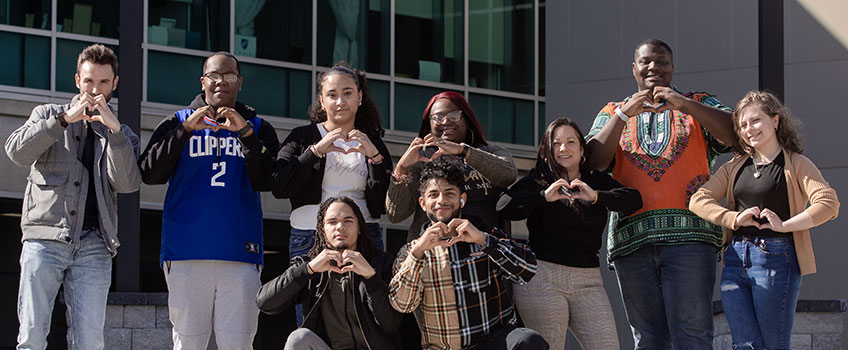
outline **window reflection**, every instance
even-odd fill
[[[234,45],[233,51],[235,55],[279,60],[307,64],[311,64],[311,55],[312,5],[310,1],[256,0],[235,0],[234,35],[233,41]]]
[[[529,0],[490,0],[486,1],[469,1],[469,86],[531,94],[534,94],[534,39],[533,2]]]
[[[421,126],[422,115],[431,97],[443,91],[442,89],[395,83],[395,130],[409,131],[417,133]]]
[[[367,72],[389,74],[390,26],[390,0],[322,0],[318,2],[317,51],[317,65],[328,67],[339,61],[346,61],[353,67],[366,70]]]
[[[0,0],[0,24],[5,24],[40,29],[50,30],[50,22],[51,0]]]
[[[229,16],[230,2],[226,0],[149,0],[148,15],[148,43],[152,44],[209,51],[229,51]]]
[[[534,109],[532,101],[513,99],[495,96],[476,94],[471,94],[468,101],[484,129],[487,138],[493,141],[529,145],[534,145],[535,141],[534,129],[527,125],[533,125]]]
[[[311,74],[307,71],[296,70],[253,64],[242,62],[241,66],[243,79],[242,90],[238,96],[238,100],[255,108],[259,114],[270,115],[300,119],[308,119],[306,112],[311,100],[310,92]]]
[[[4,48],[0,52],[0,62],[4,63],[3,68],[0,72],[0,85],[4,85],[43,89],[49,89],[50,65],[50,38],[46,37],[4,32],[0,32],[0,47]]]
[[[463,62],[464,58],[464,44],[463,35],[464,29],[463,12],[464,2],[460,0],[396,0],[395,13],[395,70],[396,76],[432,81],[464,84]]]
[[[59,0],[57,3],[57,31],[61,32],[112,38],[118,38],[118,1],[110,0]]]

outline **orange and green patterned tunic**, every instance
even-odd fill
[[[609,261],[629,254],[648,244],[672,244],[703,243],[721,247],[721,228],[702,219],[687,209],[690,196],[710,178],[710,170],[716,156],[730,150],[714,137],[691,116],[676,109],[658,113],[646,112],[629,119],[622,133],[612,169],[613,177],[623,185],[638,189],[642,195],[643,207],[631,216],[620,218],[614,212],[611,218],[608,237]],[[597,115],[587,138],[597,134],[613,115],[616,107],[627,101],[629,97],[620,102],[609,102]],[[727,111],[732,110],[709,94],[689,92],[683,95],[701,103]]]

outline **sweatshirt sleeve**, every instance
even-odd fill
[[[489,233],[484,233],[485,237],[485,243],[483,250],[501,271],[506,279],[518,284],[523,285],[530,281],[536,272],[537,264],[535,256],[529,247],[506,237],[501,230],[495,228]]]
[[[496,209],[501,215],[510,220],[522,220],[528,218],[534,209],[546,204],[547,202],[544,196],[545,189],[536,182],[536,177],[532,172],[518,181],[501,194],[496,206]]]
[[[313,170],[314,165],[322,160],[308,148],[312,143],[307,140],[305,129],[301,128],[294,128],[283,142],[277,155],[272,174],[272,193],[277,198],[290,198],[296,195],[306,187],[312,176],[317,176],[317,172]]]
[[[259,130],[246,137],[239,139],[244,147],[243,151],[249,178],[252,186],[255,191],[270,191],[272,182],[271,178],[274,165],[274,161],[280,146],[280,144],[275,129],[266,121],[260,119],[261,123]]]
[[[154,131],[145,150],[138,159],[138,164],[141,171],[142,181],[146,184],[153,185],[167,183],[175,170],[182,152],[187,142],[191,139],[192,133],[184,129],[182,124],[174,113],[160,122]]]

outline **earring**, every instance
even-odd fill
[[[361,106],[362,102],[360,99],[358,105]]]
[[[584,164],[586,162],[586,158],[584,154],[582,157],[581,155],[581,162],[579,163]]]

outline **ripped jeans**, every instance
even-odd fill
[[[726,315],[732,336],[734,349],[766,349],[773,350],[790,348],[790,340],[797,300],[800,292],[801,277],[794,244],[791,237],[763,238],[756,236],[734,236],[731,243],[725,248],[724,263],[720,286],[723,308]]]

